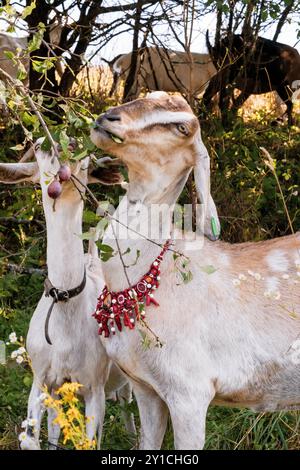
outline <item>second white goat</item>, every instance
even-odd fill
[[[50,152],[41,151],[41,142],[39,139],[32,150],[37,161],[25,163],[0,164],[0,181],[6,183],[18,183],[24,181],[39,182],[42,189],[42,197],[47,229],[47,254],[48,276],[48,290],[51,295],[46,296],[46,291],[40,300],[31,320],[27,340],[27,347],[32,363],[34,378],[28,404],[27,424],[21,442],[21,449],[40,449],[39,437],[43,406],[40,398],[44,384],[53,395],[56,389],[66,381],[82,383],[81,393],[85,402],[85,414],[89,418],[86,431],[89,439],[97,437],[99,449],[105,409],[105,393],[119,396],[120,400],[131,401],[131,388],[123,374],[108,358],[97,334],[97,326],[91,315],[99,292],[104,284],[101,266],[96,245],[91,240],[89,253],[84,255],[83,243],[80,237],[82,230],[83,202],[82,197],[71,181],[64,182],[62,192],[53,211],[53,200],[48,195],[47,180],[50,174],[56,175],[60,166],[59,160]],[[120,175],[114,170],[99,169],[99,178],[91,174],[88,157],[73,166],[72,173],[84,183],[100,181],[105,184],[112,184],[120,182]],[[56,448],[60,433],[59,425],[52,423],[56,416],[55,411],[48,409],[48,440],[51,448]],[[55,295],[59,297],[59,301],[54,304],[47,334],[52,345],[47,342],[44,334],[46,317]],[[126,427],[129,432],[135,433],[134,421],[131,415],[126,415]]]

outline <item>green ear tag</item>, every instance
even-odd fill
[[[211,217],[211,224],[212,232],[215,237],[219,237],[220,233],[219,229],[218,229],[216,221],[214,217]]]

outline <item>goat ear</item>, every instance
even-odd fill
[[[39,181],[39,168],[37,162],[30,163],[0,163],[0,182],[8,184],[13,184],[28,181],[35,183]]]
[[[195,183],[197,192],[201,205],[201,210],[200,214],[201,218],[201,226],[204,227],[204,235],[212,241],[216,241],[219,237],[221,228],[216,207],[210,191],[210,159],[206,148],[202,140],[199,129],[196,139],[196,160],[194,170]]]
[[[109,157],[103,157],[97,161],[97,167],[89,166],[89,172],[88,183],[100,183],[105,185],[109,185],[120,184],[124,181],[124,179],[119,169],[121,165],[121,161],[117,159],[113,159]]]

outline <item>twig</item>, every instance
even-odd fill
[[[30,220],[26,219],[18,219],[17,217],[13,216],[9,217],[0,217],[0,224],[11,223],[19,224],[24,225],[35,224],[39,226],[43,229],[45,229],[45,228],[44,224],[40,221],[35,219]]]
[[[127,267],[125,264],[122,253],[120,247],[118,239],[116,235],[115,229],[113,225],[113,223],[111,226],[116,243],[118,252],[122,265],[125,276],[128,283],[128,286],[131,287],[131,283],[127,272]]]
[[[142,238],[157,246],[161,248],[163,248],[163,244],[160,243],[148,238],[148,237],[128,226],[110,214],[106,211],[101,208],[102,212],[103,212],[104,216],[116,222]],[[75,180],[83,186],[91,197],[96,207],[99,207],[99,203],[97,199],[94,195],[92,191],[78,178],[74,175],[70,178]],[[176,254],[181,257],[188,258],[187,256],[180,252],[169,247],[168,246],[168,251],[170,251]]]
[[[292,234],[295,234],[295,230],[294,230],[292,222],[284,196],[278,176],[276,172],[275,167],[274,161],[267,150],[263,147],[260,147],[260,149],[263,153],[267,159],[265,163],[272,172],[275,178],[278,187],[280,192],[281,197],[287,217],[288,221]]]
[[[38,274],[43,276],[47,274],[47,269],[35,268],[28,267],[24,267],[14,264],[10,264],[10,262],[7,266],[8,273],[9,272],[11,272],[23,274]]]

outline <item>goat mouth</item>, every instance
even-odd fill
[[[117,135],[110,132],[106,131],[111,139],[116,143],[118,144],[122,144],[124,139],[123,139]]]
[[[118,144],[122,144],[124,140],[123,138],[122,138],[118,135],[108,130],[101,126],[95,126],[94,129],[95,130],[106,135],[112,140],[116,143]]]

